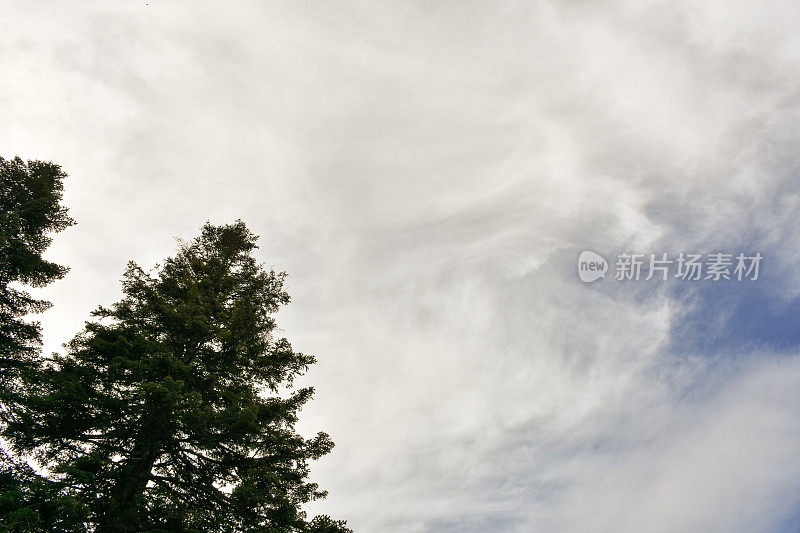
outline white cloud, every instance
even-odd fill
[[[307,380],[318,388],[302,428],[330,430],[338,447],[312,471],[332,496],[314,508],[349,519],[361,531],[630,530],[770,530],[791,510],[797,490],[797,407],[790,401],[798,370],[795,356],[781,361],[758,352],[744,371],[724,359],[712,365],[700,354],[669,354],[670,325],[683,303],[660,291],[641,292],[580,285],[572,269],[579,250],[680,251],[757,242],[772,251],[771,263],[786,270],[784,291],[794,291],[797,230],[797,62],[796,3],[780,2],[768,10],[755,2],[612,2],[601,6],[575,0],[558,2],[446,3],[239,3],[235,7],[209,2],[130,4],[121,12],[90,2],[77,8],[53,2],[35,10],[4,1],[1,10],[12,23],[3,34],[0,141],[4,154],[55,160],[71,174],[65,197],[80,225],[57,238],[51,254],[73,267],[69,277],[46,290],[56,307],[44,316],[49,349],[76,333],[92,307],[113,301],[127,259],[150,265],[174,250],[173,237],[190,237],[206,219],[221,223],[241,216],[262,238],[262,258],[289,273],[293,303],[279,321],[299,349],[316,354],[320,361]],[[685,402],[698,387],[707,393]]]

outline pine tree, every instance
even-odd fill
[[[4,424],[20,406],[18,400],[25,392],[24,379],[41,364],[41,330],[38,323],[26,320],[26,315],[43,311],[50,306],[49,302],[32,297],[21,285],[42,287],[62,277],[68,269],[44,259],[43,254],[51,243],[51,235],[73,224],[61,202],[65,173],[55,163],[39,161],[24,161],[18,157],[9,160],[0,157],[0,423]],[[80,503],[61,492],[59,487],[37,473],[26,462],[2,449],[0,453],[0,532],[73,531],[82,523],[82,507]]]
[[[0,403],[5,404],[8,400],[6,392],[16,387],[16,378],[21,368],[35,363],[39,355],[41,332],[39,323],[24,320],[26,314],[41,312],[51,306],[48,302],[36,299],[19,287],[20,283],[40,288],[60,278],[67,272],[66,268],[44,259],[42,255],[51,243],[50,233],[59,232],[74,223],[67,215],[67,209],[60,205],[65,174],[58,165],[49,162],[35,161],[25,162],[18,157],[8,160],[0,157]]]
[[[306,440],[294,428],[300,408],[313,396],[311,387],[295,388],[292,384],[314,361],[314,357],[294,351],[287,340],[276,335],[275,312],[290,300],[283,288],[285,274],[267,270],[253,258],[257,238],[240,222],[223,226],[204,225],[200,238],[180,246],[179,252],[149,273],[131,262],[123,278],[123,298],[109,308],[99,307],[85,329],[68,344],[66,354],[57,356],[28,377],[27,390],[3,434],[17,453],[33,456],[49,471],[62,496],[81,502],[87,514],[85,528],[99,532],[179,531],[254,532],[349,531],[342,522],[324,516],[308,521],[302,505],[327,494],[309,480],[309,462],[328,453],[334,445],[325,432]]]

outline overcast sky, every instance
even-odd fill
[[[43,293],[56,305],[42,316],[48,352],[77,334],[93,308],[116,301],[127,260],[149,267],[175,251],[177,238],[193,238],[204,222],[225,223],[241,218],[261,237],[258,257],[288,274],[292,302],[277,318],[296,348],[320,360],[304,380],[318,390],[299,427],[306,434],[327,430],[338,446],[312,468],[313,476],[331,495],[310,511],[330,513],[361,532],[699,531],[796,531],[800,526],[800,99],[800,2],[751,0],[507,1],[100,2],[0,2],[0,156],[55,161],[69,174],[64,198],[78,224],[57,237],[48,255],[72,270]],[[612,260],[615,253],[761,252],[761,278],[743,282],[615,281],[612,276],[584,285],[576,274],[578,253],[589,248]]]

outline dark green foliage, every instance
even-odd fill
[[[20,284],[41,287],[63,276],[68,269],[43,259],[42,255],[51,243],[50,234],[60,231],[74,223],[60,204],[65,174],[58,165],[49,162],[33,161],[25,162],[19,158],[7,160],[0,157],[0,412],[2,421],[8,420],[19,407],[15,402],[31,385],[25,386],[22,377],[31,377],[40,363],[41,332],[38,323],[24,320],[25,314],[41,312],[49,307],[49,302],[36,299],[20,288]],[[61,491],[61,487],[38,475],[23,461],[10,457],[3,449],[0,453],[0,532],[57,531],[74,531],[82,522],[81,505]]]
[[[32,298],[30,294],[12,284],[19,283],[40,287],[62,277],[68,269],[41,258],[51,241],[49,234],[60,231],[74,223],[67,215],[67,210],[60,205],[65,174],[58,165],[49,162],[33,161],[25,162],[19,158],[7,160],[0,157],[0,387],[4,392],[15,385],[14,379],[22,366],[33,364],[40,341],[40,329],[38,324],[25,321],[23,316],[46,310],[50,303]]]
[[[307,531],[310,533],[340,533],[350,531],[346,526],[346,521],[342,520],[334,520],[326,515],[319,515],[312,520]]]
[[[4,454],[0,461],[0,533],[59,532],[70,532],[86,530],[83,525],[88,513],[83,504],[66,493],[62,484],[47,479],[35,473],[29,465]]]
[[[288,341],[275,335],[276,326],[272,316],[290,298],[283,289],[284,274],[266,270],[252,258],[256,237],[240,222],[224,226],[204,225],[200,238],[181,246],[179,252],[150,274],[131,262],[123,279],[124,298],[110,308],[99,308],[84,330],[67,345],[67,355],[57,356],[28,376],[28,386],[2,434],[19,454],[29,454],[52,473],[49,480],[59,497],[76,502],[74,508],[87,514],[85,530],[101,532],[179,531],[250,532],[349,532],[343,523],[323,516],[309,522],[301,506],[326,494],[308,480],[308,462],[329,452],[334,444],[324,432],[306,440],[293,429],[300,408],[312,397],[312,388],[291,388],[293,379],[303,373],[315,358],[294,351]]]

